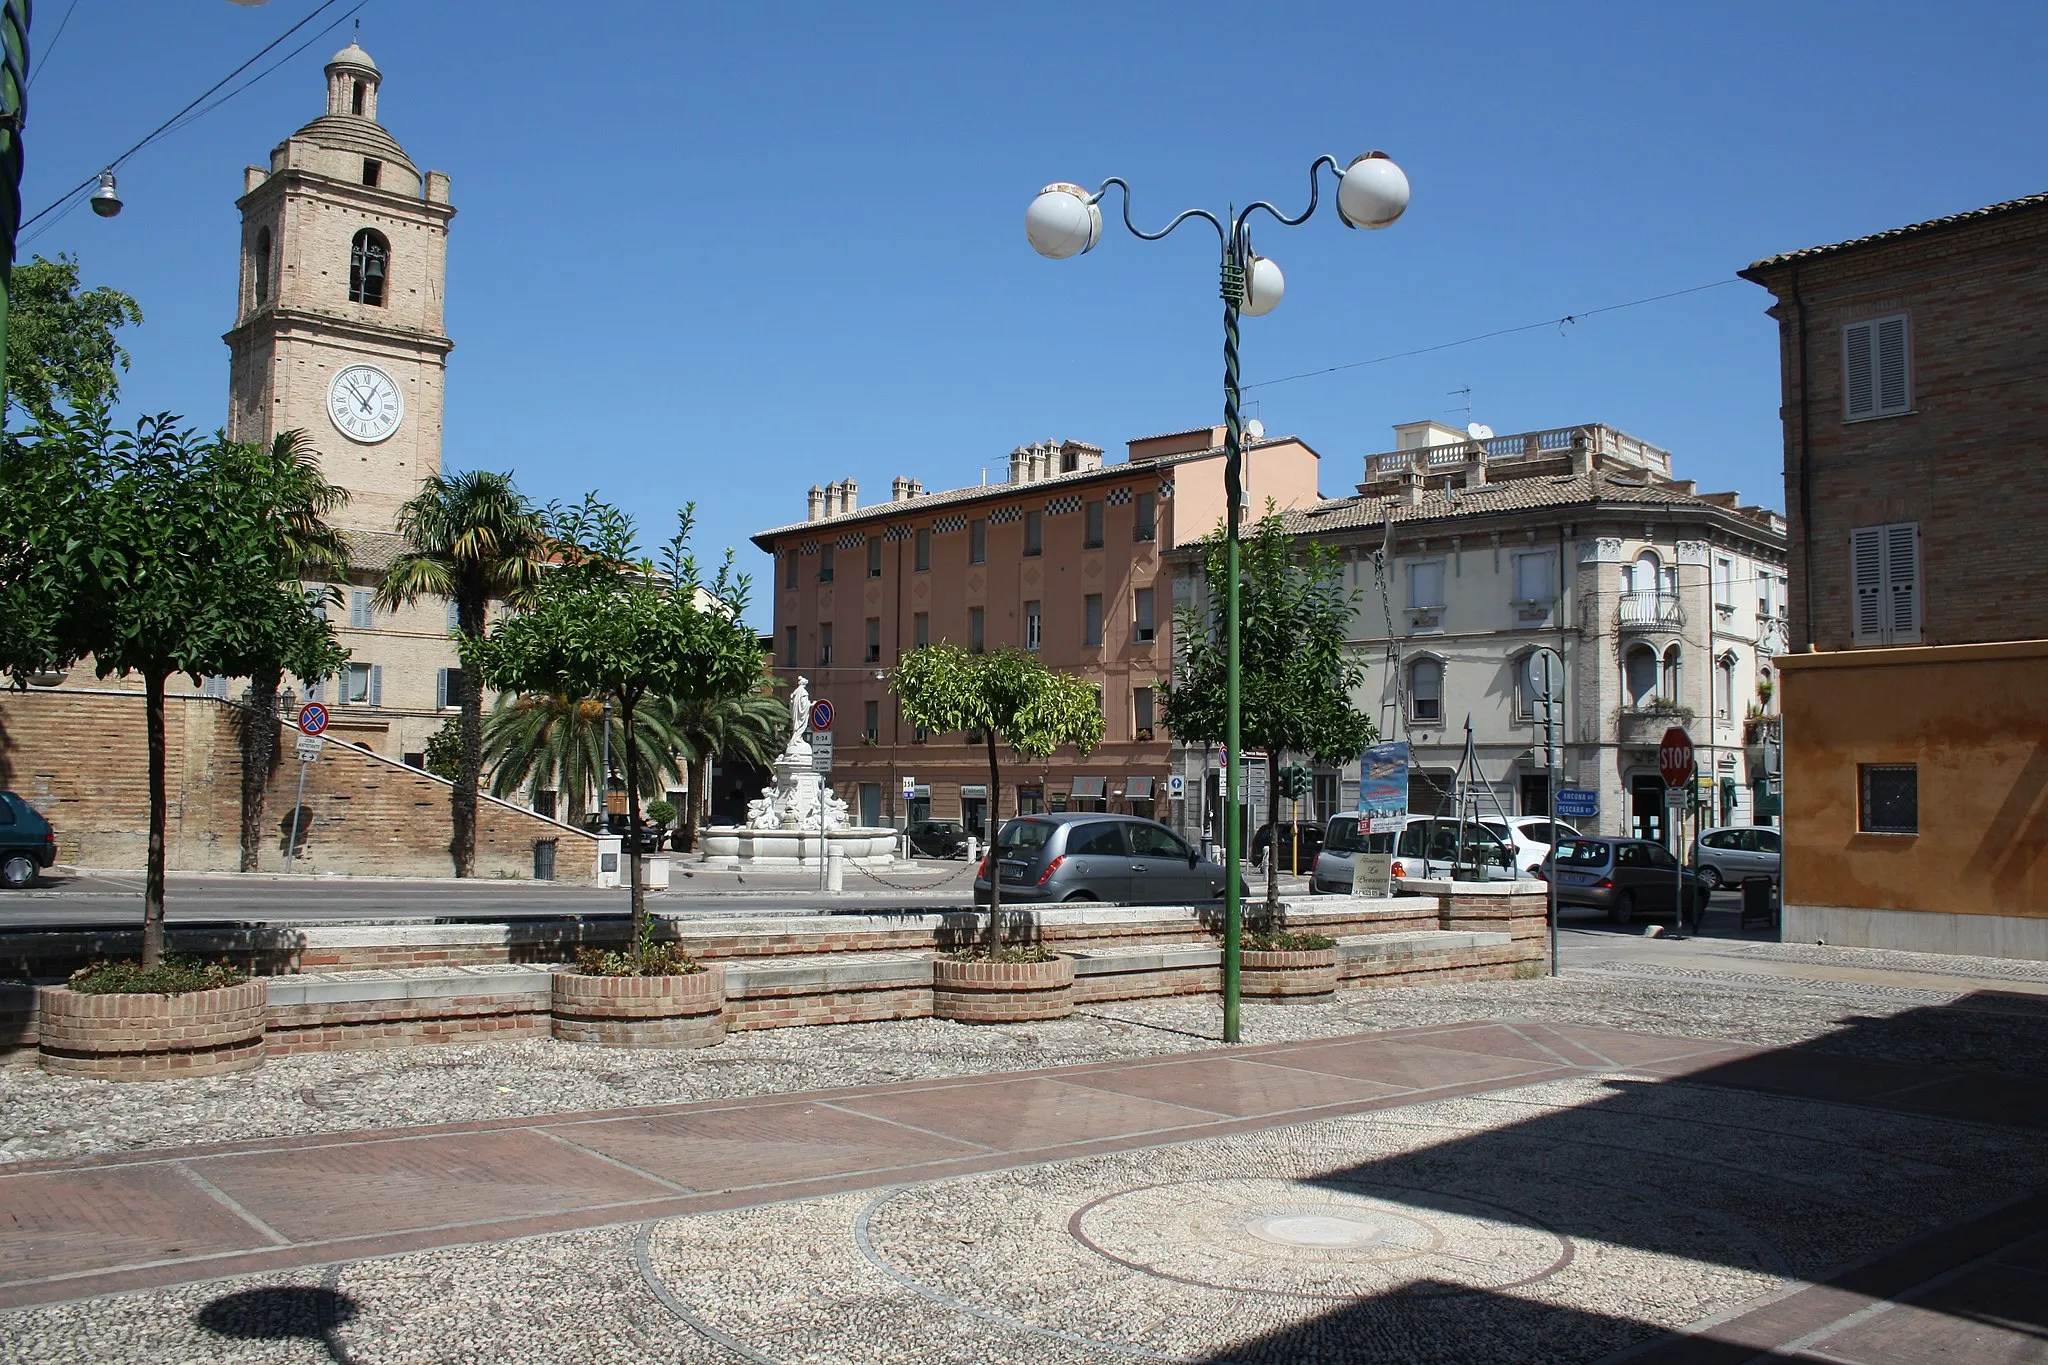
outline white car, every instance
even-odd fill
[[[1577,839],[1583,837],[1581,832],[1561,821],[1556,822],[1554,836],[1550,817],[1534,815],[1508,818],[1505,822],[1496,818],[1482,819],[1479,823],[1495,835],[1512,844],[1517,868],[1525,874],[1536,875],[1548,857],[1558,834],[1567,839]]]
[[[1388,853],[1394,856],[1392,875],[1396,879],[1518,880],[1528,875],[1516,865],[1513,847],[1479,822],[1466,822],[1461,833],[1459,821],[1428,816],[1407,816],[1400,834],[1361,832],[1358,815],[1333,816],[1326,829],[1324,847],[1314,863],[1310,894],[1350,894],[1353,883],[1352,857],[1357,852]]]

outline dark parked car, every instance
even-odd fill
[[[1324,843],[1324,829],[1320,823],[1296,821],[1280,823],[1277,839],[1281,872],[1289,872],[1297,866],[1295,850],[1298,842],[1298,868],[1303,875],[1311,872]],[[1266,855],[1275,842],[1275,826],[1263,824],[1252,838],[1251,853],[1254,866],[1263,869]]]
[[[1689,919],[1697,923],[1711,893],[1688,869],[1681,871],[1677,858],[1660,844],[1636,839],[1582,837],[1562,841],[1543,873],[1556,876],[1559,907],[1576,906],[1602,910],[1611,923],[1626,924],[1639,915],[1677,918],[1681,905]]]
[[[1171,830],[1153,820],[1096,813],[1058,813],[1014,818],[1000,826],[996,848],[982,860],[975,879],[975,902],[985,904],[989,897],[991,871],[1000,868],[1004,903],[1095,901],[1140,904],[1189,904],[1221,899],[1226,885],[1224,867],[1202,859]]]
[[[13,890],[34,885],[40,870],[52,866],[56,860],[56,842],[53,828],[45,817],[12,791],[0,791],[0,883]]]
[[[925,820],[912,823],[906,831],[912,853],[918,856],[948,858],[964,856],[968,834],[961,822],[950,820]]]

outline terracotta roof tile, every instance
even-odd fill
[[[1831,244],[1816,246],[1763,258],[1754,262],[1740,274],[1747,278],[1753,272],[1790,262],[1823,256],[2015,212],[2048,207],[2048,193],[2039,193]]]

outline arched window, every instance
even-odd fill
[[[1439,725],[1443,718],[1444,665],[1439,659],[1421,658],[1409,666],[1409,715],[1411,722],[1420,725]]]
[[[351,251],[349,296],[351,301],[376,306],[384,305],[389,258],[388,244],[382,235],[371,229],[363,229],[354,236]]]
[[[1633,592],[1644,594],[1654,594],[1659,591],[1661,576],[1661,560],[1654,551],[1646,549],[1637,556],[1630,588]]]
[[[1625,686],[1628,703],[1634,709],[1647,709],[1657,701],[1660,677],[1659,660],[1654,650],[1646,645],[1638,645],[1630,650],[1625,659]]]
[[[1682,696],[1682,647],[1674,643],[1666,649],[1663,661],[1664,680],[1663,701],[1676,706]]]
[[[272,250],[272,238],[268,226],[259,228],[255,241],[252,257],[252,295],[254,305],[261,307],[268,299]]]
[[[1723,654],[1717,662],[1715,673],[1715,707],[1717,720],[1728,721],[1733,719],[1737,656],[1731,651]]]

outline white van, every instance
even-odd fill
[[[1394,879],[1516,880],[1527,876],[1517,868],[1513,847],[1478,822],[1423,815],[1407,816],[1401,832],[1361,832],[1361,816],[1339,815],[1328,821],[1323,850],[1318,856],[1311,880],[1312,894],[1350,894],[1353,884],[1352,854],[1359,852],[1392,853]]]

